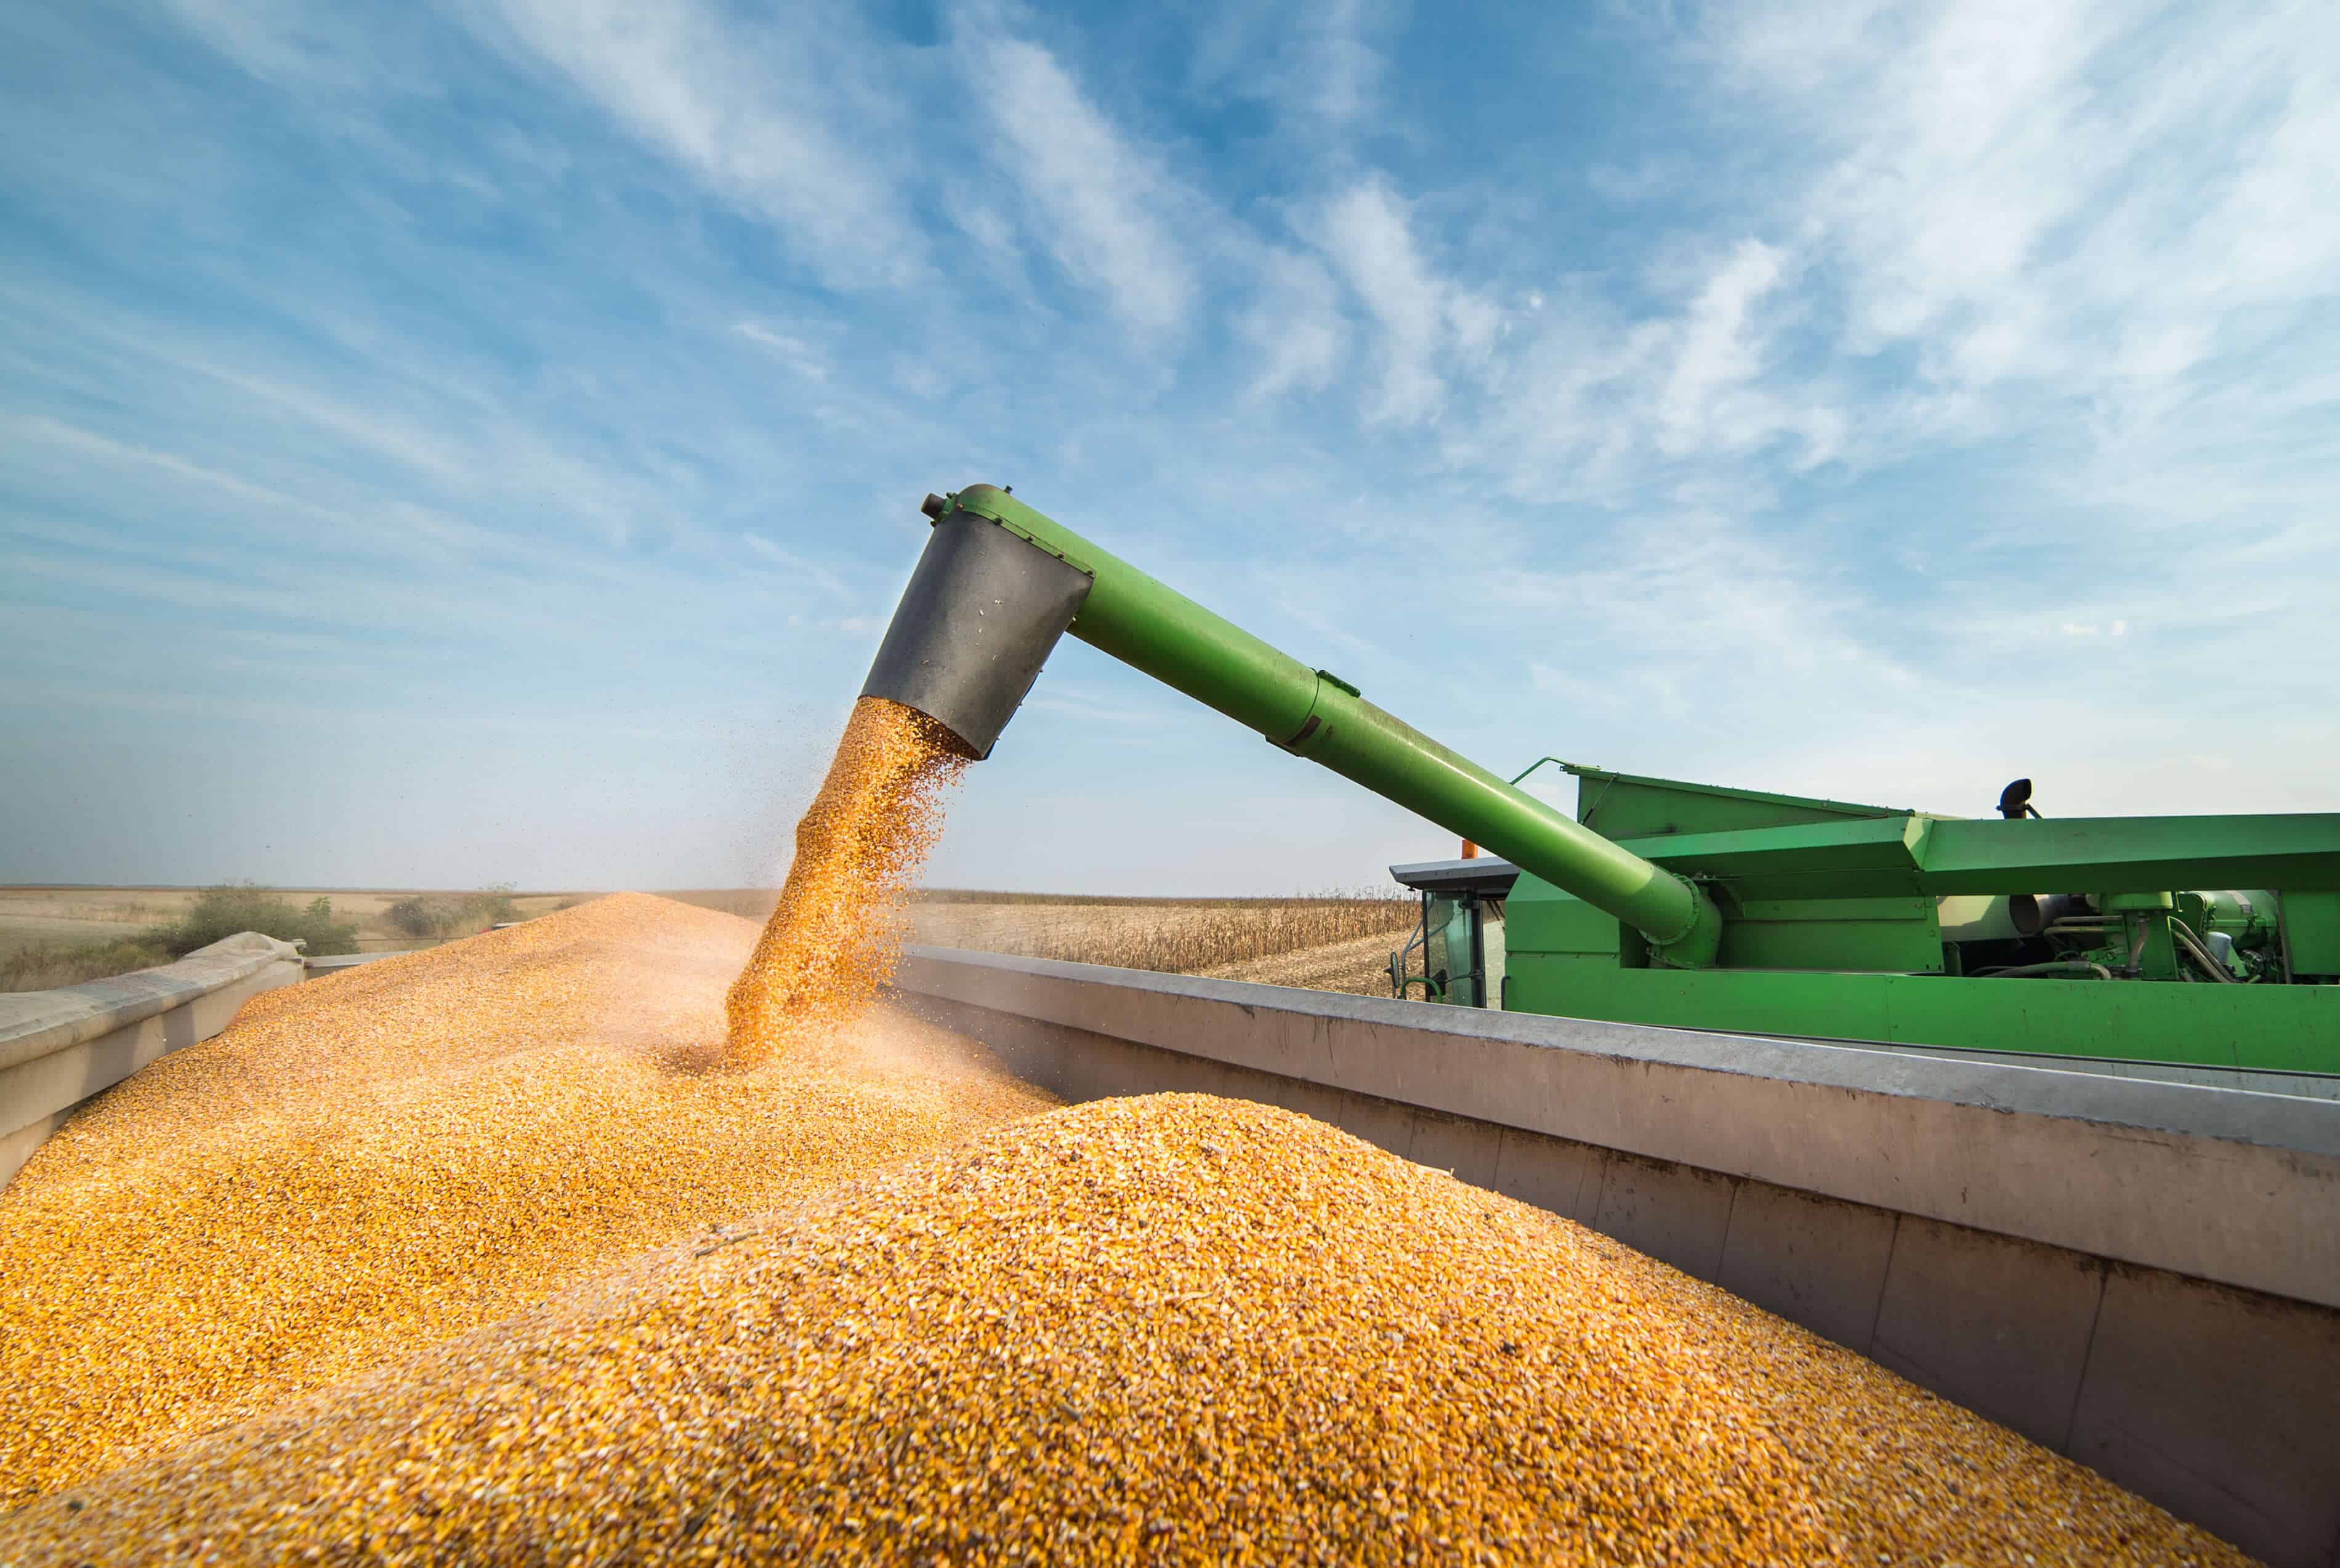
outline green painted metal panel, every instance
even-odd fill
[[[1926,835],[1923,855],[1926,890],[1942,894],[2010,890],[2112,892],[2253,887],[2294,891],[2340,891],[2340,814],[2268,814],[1968,821],[1938,818]]]
[[[2340,975],[2340,892],[2301,893],[2295,892],[2284,894],[2281,901],[2283,926],[2290,946],[2293,967],[2296,973],[2318,976]]]
[[[1933,898],[1915,894],[1876,897],[1765,900],[1760,899],[1735,899],[1732,906],[1735,918],[1751,921],[1806,922],[1922,922],[1934,926],[1938,907]]]
[[[1944,962],[1934,900],[1915,895],[1898,898],[1757,902],[1733,907],[1725,925],[1720,962],[1724,967],[1816,971],[1868,970],[1893,972],[1941,973]],[[1615,919],[1532,877],[1522,876],[1507,902],[1510,948],[1523,954],[1606,955],[1608,962],[1638,962],[1637,948],[1621,949],[1623,933]],[[1515,996],[1512,1008],[1532,1011]]]
[[[1903,814],[1888,808],[1635,775],[1565,763],[1560,765],[1580,779],[1578,821],[1613,839],[1711,833],[1789,825],[1804,823]]]
[[[2274,1070],[2340,1073],[2340,987],[2018,980],[1967,980],[1933,976],[1716,970],[1699,971],[1619,967],[1613,958],[1523,952],[1515,929],[1509,955],[1510,1006],[1516,1011],[1731,1032]]]
[[[1936,901],[1921,896],[1869,898],[1750,901],[1735,904],[1725,925],[1720,962],[1730,969],[1841,970],[1939,973],[1945,966]]]
[[[1611,964],[1618,962],[1621,934],[1620,922],[1612,916],[1532,876],[1522,875],[1506,900],[1507,944],[1512,952],[1606,955]]]
[[[1743,897],[1854,897],[1919,892],[1933,894],[2073,892],[2091,893],[2266,887],[2294,892],[2340,890],[2340,814],[2037,820],[1968,820],[1914,814],[1735,832],[1627,840],[1624,846],[1677,873],[1725,879]]]
[[[1921,843],[1935,819],[1913,814],[1671,837],[1628,840],[1625,846],[1671,870],[1725,881],[1739,899],[1906,897],[1921,892]]]

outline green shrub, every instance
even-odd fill
[[[502,883],[469,894],[436,893],[410,895],[388,906],[382,917],[411,938],[443,938],[483,930],[497,922],[516,918],[512,899],[513,884]]]
[[[382,912],[382,918],[406,935],[419,939],[442,935],[451,927],[454,912],[448,900],[417,894],[392,902]]]
[[[357,924],[334,922],[330,899],[320,895],[300,908],[273,889],[247,882],[205,888],[181,920],[152,928],[149,938],[178,957],[242,932],[257,932],[286,942],[302,942],[309,957],[357,952]]]

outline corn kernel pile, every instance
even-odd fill
[[[728,994],[729,1056],[734,1062],[759,1063],[786,1052],[813,1050],[838,1027],[858,1016],[893,971],[904,925],[903,908],[920,868],[943,826],[945,793],[960,780],[968,757],[951,733],[923,714],[883,698],[858,699],[820,791],[797,828],[795,855],[781,897],[749,961]]]
[[[553,1289],[637,1254],[1054,1102],[956,1038],[881,1010],[814,1062],[776,1059],[747,1071],[714,1070],[725,1039],[720,997],[754,939],[750,923],[649,896],[621,895],[432,951],[384,961],[255,998],[223,1035],[162,1060],[94,1101],[37,1152],[0,1198],[0,1506],[72,1483],[527,1307]]]
[[[1457,1182],[1287,1111],[1198,1096],[1099,1101],[1020,1122],[739,1226],[709,1229],[532,1311],[28,1507],[0,1524],[0,1560],[26,1564],[157,1558],[363,1563],[2239,1563],[2239,1554],[2086,1471],[1720,1292],[1565,1221]]]

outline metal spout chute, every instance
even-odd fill
[[[971,512],[947,512],[938,518],[870,669],[860,695],[888,699],[923,713],[950,731],[975,759],[988,757],[1000,733],[1025,698],[1048,656],[1090,592],[1091,576]]]

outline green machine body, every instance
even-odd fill
[[[976,486],[925,503],[935,532],[863,690],[929,712],[985,756],[1061,634],[1072,636],[1491,853],[1482,857],[1390,868],[1421,896],[1422,922],[1391,966],[1393,993],[1428,1001],[1769,1036],[2340,1075],[2340,814],[2042,818],[2024,780],[2008,788],[1994,817],[1975,819],[1659,779],[1561,763],[1579,784],[1574,817],[1383,711],[1347,681],[1275,649],[996,487]]]

